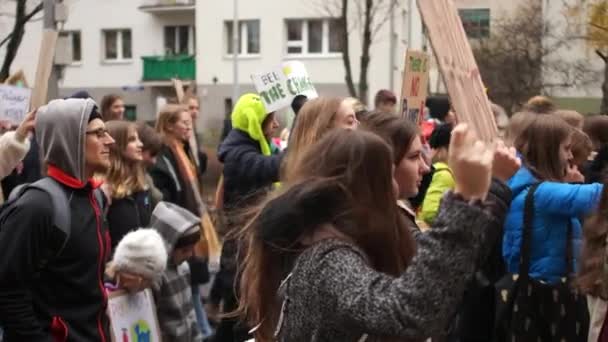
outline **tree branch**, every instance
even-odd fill
[[[607,55],[603,53],[599,50],[595,50],[596,54],[606,63],[608,64],[608,55]]]
[[[17,18],[14,20],[21,20],[24,24],[28,22],[33,16],[42,11],[43,7],[43,3],[40,3],[28,14],[22,18]],[[15,32],[10,32],[0,43],[0,48],[10,40],[14,33]]]

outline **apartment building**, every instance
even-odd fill
[[[97,99],[108,93],[119,93],[126,101],[128,119],[153,120],[159,104],[175,94],[170,79],[175,77],[196,83],[202,109],[201,121],[197,123],[200,129],[219,130],[224,115],[230,111],[233,85],[233,54],[231,40],[232,35],[233,1],[191,0],[64,0],[70,14],[61,31],[69,40],[68,49],[72,51],[73,63],[63,68],[60,84],[60,95],[67,95],[77,90],[86,89]],[[272,69],[285,60],[300,60],[306,65],[308,72],[318,91],[325,95],[347,95],[339,35],[342,29],[336,18],[338,14],[329,10],[332,2],[339,4],[338,0],[313,1],[309,0],[268,0],[240,1],[238,9],[238,80],[240,93],[254,90],[250,78],[251,73]],[[400,92],[405,50],[409,47],[432,51],[423,34],[422,24],[413,0],[400,0],[388,16],[381,19],[384,23],[375,34],[371,50],[371,62],[369,70],[370,104],[376,91],[385,87]],[[491,35],[493,18],[513,10],[524,1],[474,0],[455,0],[468,35],[473,40]],[[28,80],[33,83],[42,28],[39,14],[27,27],[25,36],[12,70],[24,69]],[[359,79],[361,43],[356,25],[349,37],[350,52],[354,79]],[[572,89],[559,95],[567,98],[597,99],[600,95]],[[444,92],[436,66],[431,73],[431,92]],[[546,15],[556,16],[561,13],[557,3],[563,0],[542,0],[546,5]],[[0,16],[0,32],[8,32],[12,25],[10,16]],[[0,12],[14,11],[14,1],[0,3]],[[357,21],[356,7],[353,0],[351,22]],[[4,53],[0,47],[0,60]]]

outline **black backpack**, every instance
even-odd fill
[[[60,249],[53,256],[57,256],[63,251],[69,239],[71,230],[71,216],[69,204],[70,199],[65,188],[54,179],[50,177],[45,177],[33,183],[19,185],[12,190],[6,201],[0,208],[0,216],[7,210],[12,207],[25,192],[31,189],[36,189],[45,192],[50,196],[53,209],[53,224],[59,229],[64,232],[66,237]],[[94,194],[96,201],[100,205],[102,214],[105,214],[105,199],[103,194],[100,189],[95,189]],[[0,226],[0,230],[4,227]]]

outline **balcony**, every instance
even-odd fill
[[[165,84],[175,77],[181,80],[195,80],[196,74],[196,66],[195,57],[190,55],[182,55],[180,56],[149,56],[141,57],[143,61],[143,71],[142,82],[152,85],[156,84],[161,85]]]
[[[195,0],[144,0],[144,4],[138,8],[145,12],[153,14],[164,14],[187,13],[194,13],[195,7]]]

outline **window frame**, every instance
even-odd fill
[[[238,55],[239,58],[245,57],[246,58],[255,58],[260,56],[262,48],[261,39],[262,34],[261,21],[260,19],[244,19],[238,20],[239,32],[239,41],[240,43]],[[224,35],[225,39],[224,54],[225,58],[233,58],[235,54],[229,50],[232,48],[232,36],[233,20],[224,20]],[[252,53],[248,51],[249,39],[249,23],[253,23],[257,21],[258,27],[258,52],[254,52]]]
[[[284,20],[284,35],[285,47],[283,51],[286,57],[291,58],[333,58],[342,57],[342,52],[334,52],[330,51],[330,26],[331,21],[338,21],[340,18],[326,17],[324,18],[288,18]],[[310,52],[309,43],[309,21],[322,21],[322,31],[321,52]],[[288,27],[291,22],[301,22],[301,40],[289,40],[289,31]],[[301,48],[301,52],[297,53],[289,52],[289,47]]]
[[[132,29],[128,28],[112,28],[108,29],[102,29],[102,51],[101,51],[103,63],[129,63],[133,62],[134,58],[133,47],[133,33]],[[107,46],[106,41],[108,32],[114,32],[117,34],[116,43],[116,52],[117,58],[107,58]],[[129,58],[125,58],[124,55],[123,34],[128,31],[130,34],[131,40],[130,45],[131,55]]]
[[[167,48],[167,43],[165,34],[167,29],[172,28],[174,29],[174,38],[173,55],[181,55],[175,52],[179,46],[180,38],[180,32],[179,28],[187,27],[187,32],[188,38],[187,45],[186,50],[187,48],[186,54],[190,56],[194,55],[196,50],[196,43],[194,35],[195,34],[195,30],[193,25],[164,25],[163,28],[163,50],[165,55],[169,55]]]
[[[82,34],[81,30],[73,29],[75,30],[67,30],[59,32],[60,36],[64,36],[68,37],[72,51],[72,60],[69,66],[78,66],[82,65],[83,61],[83,56],[82,51],[83,53],[82,42]],[[75,49],[74,40],[74,34],[78,34],[80,42],[80,59],[75,61],[74,56]]]
[[[486,39],[490,37],[491,33],[491,8],[458,8],[458,14],[463,24],[464,29],[468,39],[477,40]],[[466,27],[464,18],[469,19],[472,17],[476,17],[477,21],[467,20],[467,22],[474,22],[476,26],[475,29],[475,35],[472,35],[470,29],[468,32]],[[482,13],[484,17],[487,12],[487,27],[482,26]]]

